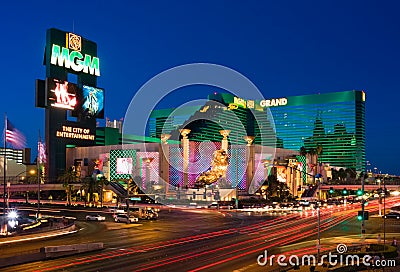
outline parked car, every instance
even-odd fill
[[[86,218],[87,221],[105,221],[105,217],[97,214],[95,215],[89,214],[91,215],[87,215]]]
[[[391,218],[400,219],[400,213],[393,212],[389,212],[389,213],[381,217],[384,218]]]
[[[129,223],[127,224],[131,223],[138,222],[138,218],[133,216],[129,216],[129,218],[127,214],[117,214],[115,217],[115,222],[120,222]]]

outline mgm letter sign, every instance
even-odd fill
[[[52,65],[56,65],[70,69],[71,69],[75,72],[79,72],[88,73],[96,76],[100,76],[99,58],[81,52],[82,48],[82,38],[76,34],[70,33],[66,33],[66,43],[65,47],[61,45],[56,44],[52,44],[51,54],[51,58],[50,62]]]

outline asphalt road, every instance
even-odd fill
[[[273,217],[243,213],[223,213],[207,210],[161,210],[159,220],[151,221],[141,221],[137,224],[114,223],[108,213],[106,222],[88,222],[82,221],[86,213],[77,213],[78,220],[77,224],[82,230],[71,235],[34,242],[26,242],[0,248],[0,254],[4,256],[18,254],[28,251],[33,252],[42,246],[95,242],[104,242],[105,250],[21,265],[6,268],[1,271],[272,271],[267,267],[257,266],[257,257],[266,250],[271,254],[282,252],[283,246],[305,241],[312,241],[316,239],[317,218],[315,213],[291,214]],[[359,223],[355,219],[359,206],[321,210],[321,238],[332,236],[354,233],[358,233]],[[316,251],[315,244],[308,244],[295,249],[296,254]],[[388,219],[385,224],[393,232],[400,232],[398,223]],[[369,224],[377,229],[382,218],[371,218],[375,224]],[[330,249],[328,245],[323,245],[321,251]],[[366,223],[367,231],[374,231]],[[374,208],[372,203],[370,209]]]

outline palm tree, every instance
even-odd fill
[[[103,191],[105,184],[106,186],[110,183],[109,182],[106,178],[106,177],[102,175],[98,180],[98,182],[101,188],[100,191],[100,197],[101,207],[103,207]]]
[[[268,184],[268,186],[266,190],[266,196],[270,201],[273,197],[274,198],[282,202],[283,201],[287,201],[290,196],[289,189],[286,183],[278,181],[276,176],[274,175],[269,175],[267,179],[264,183],[265,184],[263,185]]]
[[[83,177],[81,190],[84,190],[86,195],[85,198],[89,203],[89,204],[94,202],[95,200],[94,195],[95,197],[95,193],[98,193],[102,188],[99,182],[94,178],[90,176],[88,176],[84,178]]]
[[[78,181],[79,179],[75,170],[72,166],[64,171],[62,175],[57,178],[58,181],[63,183],[63,187],[65,188],[67,196],[67,205],[70,206],[71,204],[71,199],[73,188],[74,185],[70,183],[74,183]]]

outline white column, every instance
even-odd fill
[[[183,138],[182,138],[181,142],[183,149],[183,166],[184,178],[184,182],[183,186],[186,187],[188,184],[188,173],[189,155],[189,140],[187,136],[190,132],[192,130],[188,129],[180,129],[180,132]]]

